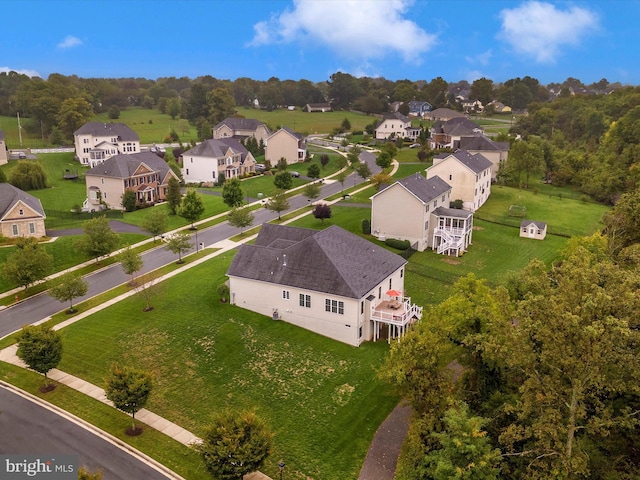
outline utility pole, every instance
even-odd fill
[[[17,112],[18,129],[19,133],[19,140],[20,146],[22,149],[22,136],[21,132],[22,128],[21,126],[19,112]]]

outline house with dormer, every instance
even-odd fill
[[[0,233],[4,238],[27,237],[33,237],[37,238],[46,236],[45,225],[45,221],[46,215],[39,199],[8,183],[0,183]]]
[[[74,133],[74,139],[76,155],[76,159],[82,164],[94,167],[115,155],[140,153],[140,140],[138,134],[126,125],[121,123],[88,122]]]
[[[82,209],[88,211],[97,211],[107,208],[117,210],[124,210],[122,203],[122,195],[128,190],[136,192],[136,205],[151,205],[166,200],[169,180],[171,177],[179,179],[165,161],[154,153],[146,151],[127,155],[122,154],[113,156],[89,170],[85,174],[87,196]]]
[[[251,137],[255,138],[258,142],[262,141],[264,142],[271,132],[264,122],[254,119],[245,118],[239,117],[228,117],[213,127],[213,139],[219,139],[234,138],[238,140],[244,140]]]
[[[420,133],[421,129],[417,127],[411,127],[411,119],[399,112],[385,113],[382,119],[375,128],[375,138],[378,140],[385,140],[391,138],[395,139],[400,138],[402,139],[407,138],[412,140],[416,140]]]
[[[422,317],[422,308],[415,305],[405,293],[405,259],[335,225],[322,230],[316,230],[264,223],[254,243],[241,245],[228,270],[231,304],[300,327],[353,346],[358,346],[366,341],[376,340],[385,334],[389,340],[402,337],[413,322]]]
[[[450,208],[452,197],[452,187],[438,176],[427,179],[423,175],[416,173],[384,187],[371,198],[371,233],[381,241],[391,238],[409,241],[415,250],[423,251],[429,248],[442,254],[459,256],[466,251],[472,240],[473,213],[467,210]]]
[[[292,164],[305,161],[307,150],[305,138],[300,134],[295,132],[288,127],[282,127],[267,138],[265,144],[265,160],[270,162],[272,166],[275,166],[281,158],[285,158],[288,164]]]
[[[501,164],[507,160],[510,147],[509,142],[497,142],[484,135],[476,135],[467,137],[461,137],[458,143],[459,149],[467,151],[472,154],[480,153],[492,163],[492,179],[496,179]]]
[[[473,212],[482,206],[488,198],[491,192],[491,175],[492,163],[481,154],[472,154],[464,150],[457,150],[456,152],[436,155],[433,160],[433,165],[426,169],[426,178],[440,177],[451,186],[451,201],[463,200],[463,208]]]
[[[442,148],[456,149],[460,148],[459,144],[461,137],[477,136],[485,134],[482,128],[465,117],[456,117],[446,121],[436,121],[432,127],[429,143],[431,149],[444,149]]]
[[[230,138],[222,139],[208,139],[183,153],[181,157],[183,179],[187,183],[200,183],[207,182],[216,183],[223,179],[228,179],[238,177],[255,172],[256,161],[252,154],[236,139]]]

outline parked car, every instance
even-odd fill
[[[300,177],[300,173],[296,171],[293,171],[289,173],[293,176],[292,177],[298,178]]]
[[[27,157],[25,153],[25,152],[20,151],[19,153],[18,151],[18,158],[21,159],[26,159]]]
[[[266,171],[266,165],[264,164],[259,163],[255,165],[255,168],[256,172],[262,173],[262,172]]]

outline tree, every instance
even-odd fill
[[[371,174],[370,170],[367,164],[365,163],[360,163],[356,168],[356,173],[364,180],[366,180]]]
[[[68,98],[63,101],[57,116],[57,120],[58,126],[65,136],[67,138],[72,139],[75,131],[79,129],[83,125],[93,118],[94,112],[90,103],[85,99],[81,97],[76,97],[74,98]]]
[[[169,237],[166,248],[173,253],[178,255],[178,260],[176,263],[180,264],[183,263],[182,254],[191,249],[192,247],[189,234],[184,232],[177,232]]]
[[[323,168],[325,168],[329,162],[330,160],[330,159],[329,155],[326,154],[322,154],[320,157],[320,162]]]
[[[178,209],[178,214],[190,223],[192,229],[195,229],[194,222],[196,221],[201,217],[205,210],[204,205],[200,196],[195,190],[190,190],[185,195]]]
[[[106,397],[113,403],[115,407],[132,415],[132,427],[126,430],[129,435],[138,435],[143,430],[135,425],[135,414],[146,405],[152,389],[152,376],[144,371],[115,364],[111,368],[110,372],[105,381],[105,389]]]
[[[41,247],[35,239],[28,237],[20,237],[16,242],[16,248],[13,254],[8,257],[2,267],[2,275],[11,283],[15,285],[24,287],[26,289],[31,285],[43,279],[50,273],[53,260],[51,256]]]
[[[293,182],[293,178],[291,174],[286,171],[278,172],[274,177],[274,184],[278,189],[285,190],[289,190],[292,186]]]
[[[143,261],[141,255],[133,250],[129,245],[117,257],[125,274],[130,275],[130,280],[129,285],[135,285],[134,277],[135,273],[141,269],[143,265]]]
[[[168,181],[168,185],[166,199],[170,211],[172,215],[176,214],[182,200],[182,194],[180,188],[180,183],[176,178],[172,176]]]
[[[42,391],[48,391],[56,387],[48,385],[48,379],[47,375],[50,370],[57,367],[61,359],[63,350],[61,334],[53,330],[49,327],[42,324],[40,325],[30,325],[23,327],[17,338],[18,343],[17,356],[22,360],[33,370],[44,375],[45,381]]]
[[[226,118],[233,115],[235,112],[235,102],[233,97],[226,88],[219,87],[206,94],[209,117],[213,126]]]
[[[634,191],[623,194],[612,210],[606,212],[603,219],[605,226],[605,232],[609,241],[609,245],[613,254],[616,255],[624,249],[632,245],[640,243],[640,188],[636,188]]]
[[[132,190],[128,189],[121,195],[121,203],[126,212],[130,212],[134,211],[136,207],[137,198],[136,193]]]
[[[351,129],[351,124],[348,118],[345,117],[342,122],[341,125],[341,129],[346,132],[350,131]]]
[[[103,480],[103,474],[102,470],[99,470],[94,473],[92,473],[84,467],[80,467],[78,470],[78,480]]]
[[[10,171],[9,178],[9,183],[22,190],[32,190],[43,189],[47,187],[47,179],[44,170],[40,164],[36,162],[26,161],[18,161],[17,165]]]
[[[168,218],[166,211],[162,210],[158,207],[153,207],[143,220],[142,224],[142,228],[153,235],[154,244],[156,241],[156,237],[166,233],[168,226],[167,222]]]
[[[341,183],[342,191],[344,191],[344,184],[348,175],[348,173],[346,169],[344,169],[340,171],[336,177],[337,180]]]
[[[101,257],[107,255],[117,248],[120,242],[118,235],[112,230],[109,224],[109,220],[104,216],[100,216],[86,221],[84,225],[84,235],[79,239],[75,243],[76,248],[86,256],[90,258],[95,258],[97,263]]]
[[[371,184],[377,189],[375,190],[379,190],[382,185],[389,185],[393,183],[393,179],[389,174],[383,173],[381,172],[371,177]]]
[[[113,105],[109,108],[108,113],[108,118],[112,120],[115,120],[119,118],[121,113],[119,108],[117,105]]]
[[[267,200],[265,207],[267,209],[276,212],[278,215],[278,220],[281,220],[280,213],[289,209],[290,205],[286,195],[286,191],[278,190],[272,197]]]
[[[331,218],[332,214],[331,209],[329,205],[325,203],[318,203],[314,208],[312,214],[316,219],[320,219],[323,224],[325,218],[326,219]]]
[[[49,295],[61,302],[69,301],[69,308],[66,312],[71,313],[75,312],[73,305],[73,300],[86,294],[88,290],[88,283],[84,280],[80,274],[73,272],[68,272],[52,281],[49,290]]]
[[[251,411],[236,413],[228,411],[224,411],[215,414],[210,428],[206,431],[202,443],[196,447],[200,454],[208,471],[217,479],[224,480],[240,480],[245,475],[260,469],[272,451],[273,436],[264,421]]]
[[[513,143],[511,147],[507,164],[507,169],[512,169],[518,172],[518,178],[523,171],[525,174],[525,180],[524,187],[528,188],[530,175],[543,171],[544,166],[544,151],[540,145],[531,141],[525,141],[521,140]]]
[[[315,199],[319,197],[321,191],[320,186],[316,183],[308,183],[303,189],[303,194],[308,200],[310,202]]]
[[[383,169],[389,168],[392,162],[392,158],[391,156],[388,152],[384,151],[381,151],[376,158],[376,165],[377,165]]]
[[[308,167],[307,172],[307,176],[310,178],[315,179],[320,178],[320,167],[317,163],[313,163]]]
[[[170,115],[172,120],[176,120],[174,119],[179,115],[181,110],[181,106],[180,99],[178,98],[172,98],[167,101],[166,108],[166,113]]]
[[[244,228],[249,226],[253,224],[254,219],[254,215],[248,207],[238,208],[240,207],[235,207],[229,212],[228,217],[228,221],[230,225],[240,228],[241,234]]]
[[[240,180],[236,177],[235,177],[224,182],[222,190],[222,194],[223,200],[225,204],[232,208],[241,206],[243,204],[244,194],[242,190]]]
[[[279,171],[286,171],[288,167],[288,163],[286,158],[281,156],[277,163],[276,168]]]
[[[471,100],[478,100],[485,106],[494,99],[494,88],[493,81],[484,77],[473,81],[469,95]]]
[[[154,296],[158,293],[158,287],[156,283],[158,279],[159,274],[156,272],[150,272],[140,276],[138,280],[139,280],[135,286],[135,291],[145,299],[145,307],[142,311],[147,312],[153,310],[154,307],[151,305],[151,301]]]

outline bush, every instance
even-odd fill
[[[399,250],[405,250],[409,249],[411,243],[407,240],[403,240],[391,238],[389,238],[384,241],[386,245]]]
[[[367,219],[363,219],[362,222],[362,233],[367,235],[371,234],[371,224],[369,220]]]
[[[463,207],[463,200],[461,199],[457,199],[450,202],[450,208],[457,209],[462,209]]]

